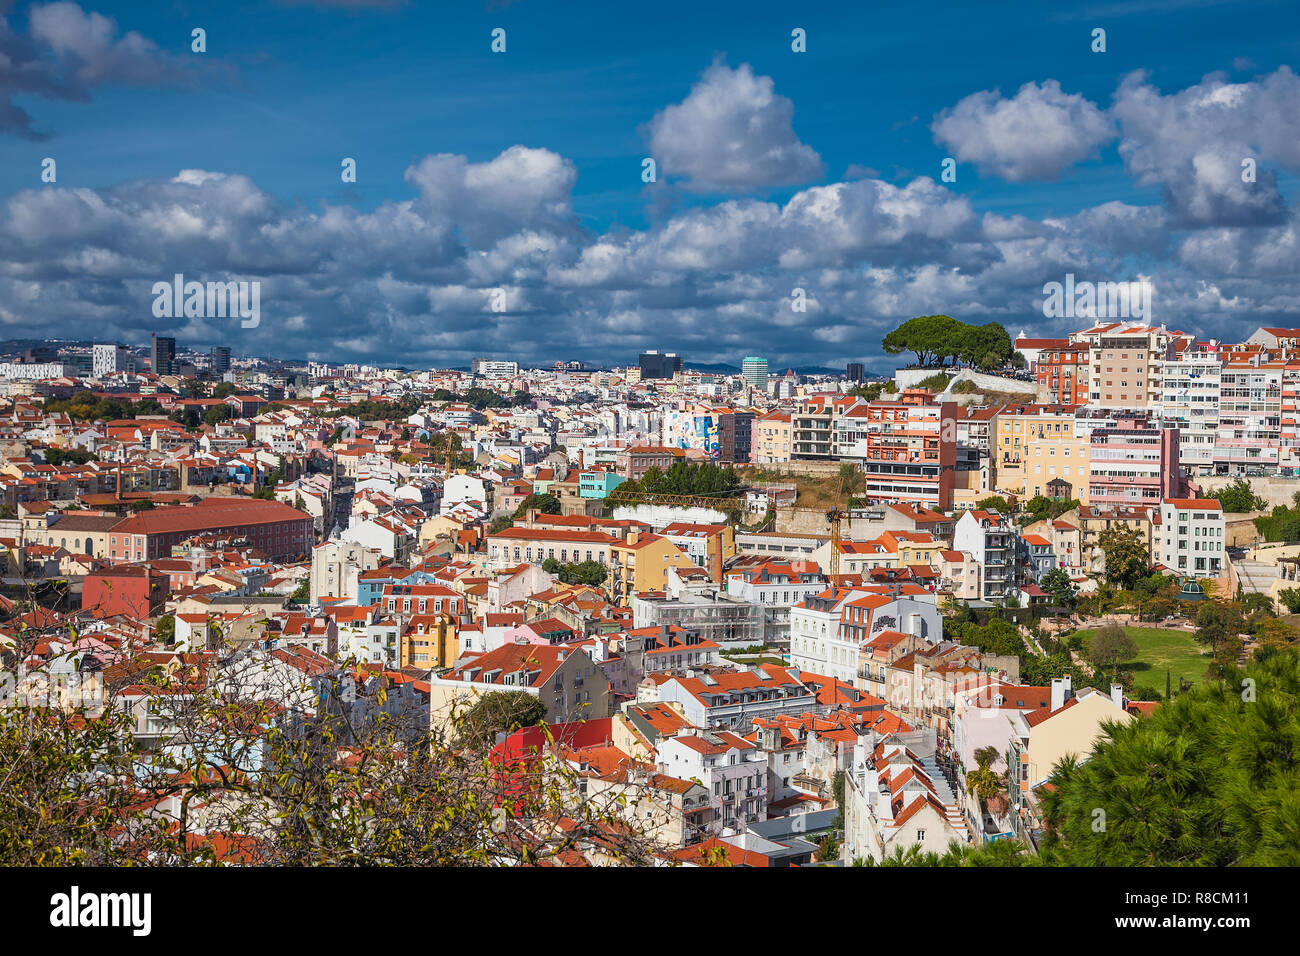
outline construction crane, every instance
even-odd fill
[[[846,476],[842,474],[833,506],[826,513],[826,519],[831,531],[831,542],[829,575],[833,594],[840,581],[840,546],[843,539],[841,524],[845,519],[849,521],[866,513],[866,509],[855,509],[851,507],[851,496],[846,493],[846,481]]]

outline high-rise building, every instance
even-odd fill
[[[231,348],[222,346],[217,346],[212,348],[211,355],[211,368],[214,376],[219,377],[223,375],[230,370],[231,364]]]
[[[742,368],[742,375],[747,385],[760,389],[766,389],[768,374],[768,362],[765,358],[750,356],[743,359]]]
[[[517,362],[512,361],[492,360],[484,358],[477,358],[473,360],[471,368],[472,374],[488,378],[510,378],[517,377],[519,373],[519,367]]]
[[[109,374],[134,371],[134,358],[129,349],[122,345],[108,344],[95,344],[92,348],[92,360],[91,373],[96,377],[101,378]]]
[[[154,374],[161,375],[172,375],[176,372],[175,351],[176,342],[174,337],[163,337],[151,335],[151,368]]]
[[[864,364],[852,362],[847,364],[846,373],[846,377],[849,381],[856,382],[860,382],[864,379],[865,371]]]
[[[655,379],[672,379],[675,373],[682,371],[682,358],[675,353],[660,353],[654,349],[639,355],[639,364],[642,380]]]

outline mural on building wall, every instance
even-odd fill
[[[700,413],[692,410],[666,412],[663,419],[662,440],[665,446],[683,449],[695,449],[703,452],[710,458],[717,458],[720,450],[720,434],[721,416],[715,413]]]

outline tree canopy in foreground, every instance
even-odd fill
[[[982,848],[955,847],[946,854],[900,853],[884,865],[956,866],[989,865],[1136,866],[1300,866],[1300,654],[1290,649],[1217,682],[1198,686],[1157,709],[1154,714],[1122,725],[1111,724],[1087,761],[1068,760],[1059,765],[1051,781],[1057,789],[1044,793],[1042,804],[1048,826],[1037,856],[1015,841],[999,841]]]

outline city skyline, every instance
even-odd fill
[[[324,34],[313,44],[297,43],[297,27],[248,3],[196,13],[108,4],[17,4],[7,13],[7,45],[35,78],[8,86],[0,137],[5,205],[0,217],[0,316],[13,335],[98,329],[129,342],[174,335],[179,347],[225,345],[242,354],[286,352],[324,361],[459,367],[483,352],[541,365],[561,355],[597,363],[659,347],[713,365],[761,350],[776,366],[836,366],[850,360],[884,372],[879,336],[906,317],[936,313],[1062,335],[1070,320],[1043,317],[1044,286],[1074,274],[1089,282],[1150,282],[1151,322],[1245,334],[1256,320],[1287,327],[1300,319],[1294,198],[1300,154],[1292,128],[1300,87],[1292,66],[1295,29],[1281,4],[1182,4],[1044,12],[1024,3],[978,13],[940,4],[941,38],[900,11],[769,9],[763,18],[736,17],[733,6],[693,13],[692,27],[617,14],[568,17],[565,49],[556,48],[545,3],[437,14],[409,5],[295,3],[295,14]],[[175,277],[203,283],[251,282],[262,301],[260,328],[223,317],[158,317],[154,289]],[[892,74],[885,98],[863,88],[862,62]],[[158,120],[191,128],[193,136],[158,137]],[[204,30],[203,52],[193,51],[192,30]],[[366,45],[387,50],[384,71]],[[1178,42],[1149,44],[1155,31]]]

